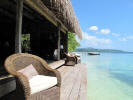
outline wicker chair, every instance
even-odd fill
[[[81,59],[80,56],[73,53],[65,53],[66,57],[66,60],[65,65],[72,66],[74,66],[76,64],[81,63]]]
[[[77,58],[69,53],[65,53],[66,57],[65,65],[70,66],[75,66],[73,65],[77,64]]]
[[[81,63],[81,58],[79,54],[74,53],[74,54],[72,55],[76,57],[76,61],[77,65],[79,63]]]
[[[29,54],[21,53],[17,53],[19,54],[14,54],[8,57],[5,62],[5,67],[6,69],[10,74],[15,76],[16,80],[16,92],[13,99],[11,100],[60,100],[60,91],[61,81],[61,77],[58,71],[50,68],[46,62],[41,58],[37,56]],[[39,92],[34,94],[31,94],[31,89],[30,87],[28,78],[23,74],[17,71],[22,69],[26,67],[24,66],[30,65],[31,63],[39,74],[40,75],[50,76],[58,78],[57,79],[57,85],[54,86],[50,88]]]

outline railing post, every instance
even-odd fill
[[[58,50],[57,48],[58,55],[57,60],[60,60],[60,47],[61,43],[60,45],[61,35],[61,25],[59,23],[58,28]]]
[[[16,28],[15,41],[15,53],[21,53],[22,52],[21,47],[21,42],[22,28],[22,24],[23,10],[23,0],[16,0],[17,4],[16,11]]]
[[[68,32],[65,32],[67,33],[63,33],[65,34],[64,39],[64,52],[67,53],[68,53]]]
[[[68,53],[68,32],[66,32],[66,53]]]

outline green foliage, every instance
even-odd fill
[[[70,32],[68,34],[68,51],[75,51],[78,46],[80,46],[80,45],[76,39],[75,34],[74,34]]]
[[[30,50],[30,34],[23,34],[22,37],[22,49],[24,52]]]

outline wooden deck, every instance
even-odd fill
[[[87,68],[86,64],[79,64],[75,66],[64,66],[58,69],[58,70],[61,74],[62,79],[61,92],[61,100],[87,100]]]
[[[61,74],[62,79],[61,88],[61,96],[60,100],[87,100],[87,68],[86,64],[78,64],[74,66],[63,66],[57,69]],[[0,98],[0,100],[13,100],[11,99],[14,94],[13,92],[7,95],[2,98]],[[58,62],[57,64],[59,64]]]

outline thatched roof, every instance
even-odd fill
[[[68,30],[69,31],[75,33],[79,36],[80,40],[82,38],[82,34],[81,30],[80,25],[77,18],[76,18],[72,5],[73,4],[69,1],[71,0],[25,0],[26,2],[27,3],[39,12],[50,20],[52,19],[58,21],[59,23],[59,19],[65,28],[66,27]],[[47,17],[47,14],[51,16],[51,18]],[[53,18],[54,16],[54,19]]]

